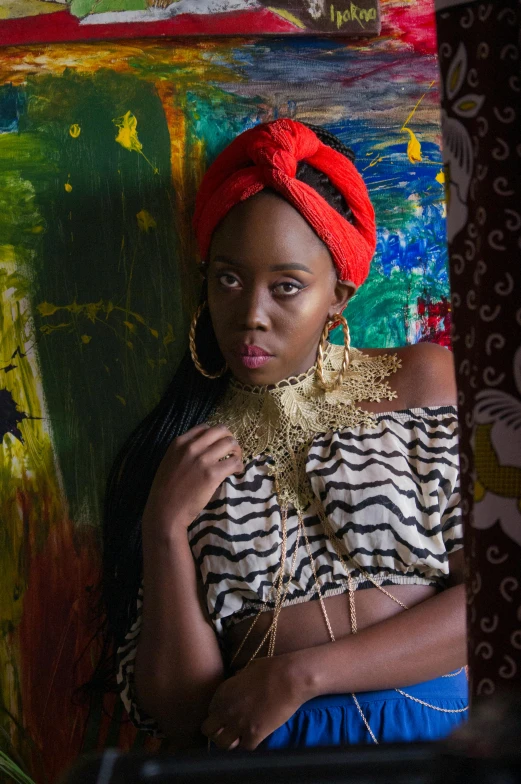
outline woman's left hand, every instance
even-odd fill
[[[202,726],[202,732],[221,749],[232,749],[238,747],[253,750],[271,733],[287,721],[306,699],[290,674],[290,654],[276,657],[255,659],[245,668],[221,684],[215,693],[209,707],[209,714]]]

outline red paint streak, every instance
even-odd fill
[[[87,656],[75,666],[93,631],[87,587],[95,582],[98,568],[98,560],[94,529],[85,528],[80,536],[75,536],[71,523],[65,520],[55,522],[42,550],[38,552],[29,535],[29,583],[23,598],[23,616],[16,635],[20,651],[24,727],[39,751],[33,761],[33,772],[38,780],[45,780],[38,769],[43,764],[46,779],[53,782],[75,758],[80,751],[87,708],[73,699],[75,689],[90,676],[91,664]],[[34,515],[29,515],[30,527],[36,526]]]
[[[403,56],[387,63],[378,64],[375,68],[365,71],[354,76],[341,79],[342,85],[349,86],[360,80],[364,80],[376,74],[381,75],[385,71],[391,71],[395,66],[399,66],[403,61]]]
[[[388,37],[399,40],[408,45],[413,52],[425,54],[437,54],[437,44],[434,5],[434,0],[415,0],[410,3],[402,3],[393,7],[388,7],[390,3],[382,2],[382,23],[381,38]]]
[[[297,33],[305,32],[267,9],[215,14],[183,14],[169,20],[151,22],[80,25],[79,19],[70,14],[68,10],[16,19],[2,20],[0,24],[0,46],[34,43],[69,42],[75,41],[173,36],[182,35],[239,35]]]
[[[38,544],[37,532],[44,516],[49,521],[50,505],[39,499],[39,516],[33,513],[30,495],[21,492],[18,499],[22,509],[26,533],[24,554],[30,579],[23,597],[23,612],[21,622],[12,639],[13,648],[18,652],[21,678],[24,730],[34,744],[31,773],[36,780],[54,782],[71,766],[81,752],[89,709],[87,702],[79,698],[76,690],[91,677],[99,648],[92,640],[98,626],[93,616],[92,586],[97,584],[100,564],[98,533],[93,527],[74,528],[68,519],[50,521],[51,529],[43,547]],[[106,743],[117,695],[106,695],[103,715],[93,716],[98,738],[98,750]],[[124,750],[130,750],[137,732],[126,718],[120,725],[118,744]],[[151,750],[157,750],[159,743],[150,738],[145,745]]]
[[[451,349],[451,326],[452,322],[450,302],[445,297],[439,302],[431,302],[423,298],[418,298],[417,305],[417,311],[420,318],[420,337],[419,342],[431,342]]]

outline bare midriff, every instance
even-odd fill
[[[275,656],[317,646],[331,641],[319,601],[314,600],[287,606],[282,609],[278,622],[275,651]],[[383,621],[405,611],[401,606],[375,588],[369,588],[354,592],[358,631]],[[340,639],[351,633],[348,592],[324,599],[325,608],[336,640]],[[243,647],[233,664],[233,670],[241,669],[246,664],[266,633],[272,621],[272,612],[266,611],[261,614]],[[409,608],[433,596],[436,592],[435,587],[424,585],[390,585],[385,589]],[[233,625],[225,634],[225,647],[231,658],[235,654],[252,623],[252,617]],[[265,656],[267,652],[267,642],[260,651],[258,656]]]

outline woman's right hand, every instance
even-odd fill
[[[172,533],[172,527],[186,529],[206,506],[219,486],[226,477],[244,470],[241,448],[229,430],[223,425],[210,427],[204,423],[189,430],[170,444],[154,478],[143,516],[143,529],[160,528],[163,533]]]

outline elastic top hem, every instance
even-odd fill
[[[374,581],[377,585],[389,587],[393,585],[408,585],[412,584],[425,585],[440,588],[440,578],[424,578],[416,576],[398,575],[380,575],[373,576]],[[249,605],[245,603],[241,611],[235,615],[229,615],[214,621],[218,636],[224,635],[223,620],[226,624],[226,630],[237,623],[255,616],[259,611],[259,604]],[[313,590],[303,596],[289,597],[282,603],[282,609],[289,606],[300,604],[318,599],[317,590]],[[323,590],[321,594],[323,599],[348,593],[349,589],[347,578],[345,578],[345,584]],[[355,590],[372,587],[373,583],[361,575],[352,579]],[[271,608],[267,607],[265,612],[270,612]]]

